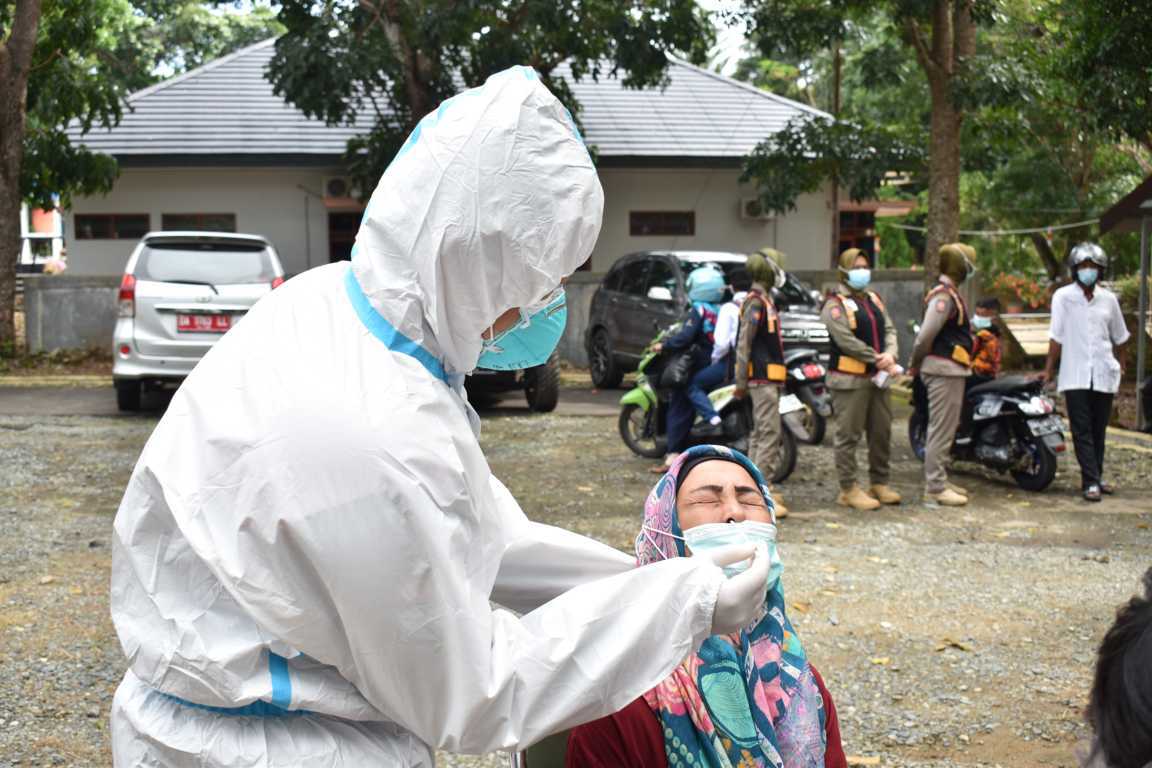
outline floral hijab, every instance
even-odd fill
[[[799,639],[786,615],[782,586],[779,581],[766,595],[765,614],[757,623],[736,634],[710,637],[655,688],[644,697],[662,722],[668,765],[707,768],[823,768],[825,747],[824,713],[822,700]],[[738,463],[746,469],[759,486],[771,511],[774,507],[767,485],[756,466],[745,455],[722,446],[696,446],[683,453],[651,491],[645,504],[644,523],[635,543],[639,566],[685,554],[676,506],[677,479],[684,463],[708,455]]]

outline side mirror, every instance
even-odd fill
[[[651,286],[647,293],[647,298],[655,301],[668,302],[672,302],[674,298],[671,290],[663,286]]]

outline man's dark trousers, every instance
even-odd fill
[[[1072,431],[1076,456],[1081,469],[1082,483],[1082,491],[1092,485],[1099,485],[1102,479],[1105,448],[1106,430],[1111,416],[1114,394],[1085,389],[1077,389],[1064,391],[1070,427]]]

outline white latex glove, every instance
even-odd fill
[[[761,544],[754,547],[749,545],[733,546],[717,550],[709,556],[717,566],[729,565],[753,557],[752,563],[745,571],[729,578],[721,585],[715,605],[711,630],[713,634],[726,634],[738,631],[753,622],[763,611],[770,564],[766,546]]]

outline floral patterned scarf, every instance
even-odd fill
[[[669,768],[823,768],[825,747],[824,714],[822,700],[799,639],[787,617],[781,582],[767,592],[764,618],[737,634],[708,637],[697,652],[681,663],[671,675],[644,696],[662,723]],[[742,453],[720,446],[695,446],[682,454],[651,491],[645,505],[644,525],[636,539],[637,562],[641,565],[685,554],[676,506],[677,479],[685,462],[710,455],[737,462],[747,469],[762,491],[770,510],[773,506],[766,482],[754,464]]]

